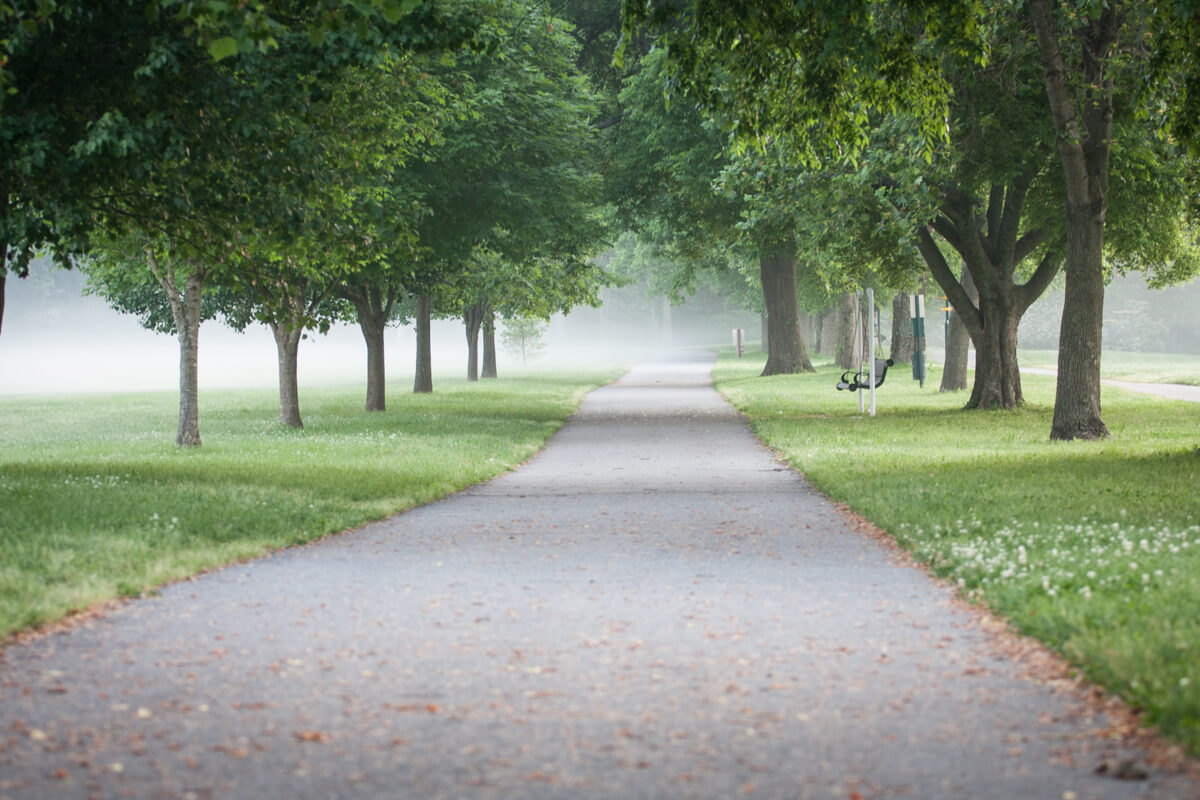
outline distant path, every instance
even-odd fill
[[[1174,384],[1134,382],[1106,379],[1102,379],[1102,384],[1131,391],[1172,399],[1194,402],[1200,402],[1200,386],[1194,386],[1182,384]],[[1022,372],[1045,375],[1056,376],[1057,370],[1036,368],[1021,368]]]
[[[514,474],[350,534],[179,584],[61,633],[6,647],[0,660],[0,796],[16,798],[740,798],[995,798],[1196,798],[1200,783],[1151,767],[1149,780],[1121,781],[1094,774],[1100,762],[1144,761],[1140,752],[1102,734],[1111,721],[1092,712],[1067,683],[1028,680],[997,637],[919,570],[907,566],[772,457],[710,385],[711,355],[686,353],[644,365],[592,396],[543,453]]]

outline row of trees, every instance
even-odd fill
[[[93,288],[152,327],[177,333],[181,347],[180,445],[199,443],[196,376],[199,321],[218,315],[238,328],[258,319],[273,328],[279,355],[282,420],[300,426],[295,356],[303,333],[348,318],[361,326],[367,351],[367,409],[384,409],[383,328],[402,319],[419,330],[415,392],[432,390],[428,328],[432,316],[461,316],[469,345],[468,377],[495,375],[494,318],[548,315],[596,299],[609,276],[589,258],[614,230],[630,229],[653,257],[671,266],[662,284],[679,294],[703,279],[767,315],[768,375],[812,369],[799,315],[867,284],[905,292],[932,277],[976,348],[977,368],[969,408],[1010,408],[1022,402],[1016,347],[1017,324],[1030,304],[1065,271],[1066,285],[1053,439],[1105,436],[1099,405],[1099,352],[1104,280],[1112,271],[1145,270],[1162,283],[1197,272],[1196,116],[1200,13],[1194,0],[1144,4],[1104,0],[1036,0],[998,5],[969,0],[860,0],[806,3],[605,0],[287,0],[270,6],[169,0],[0,0],[0,259],[0,283],[45,248],[66,259],[84,254]]]
[[[413,320],[419,331],[415,391],[432,391],[428,327],[432,316],[462,316],[471,346],[470,378],[478,376],[478,339],[484,334],[483,373],[495,376],[495,315],[543,317],[596,299],[607,277],[588,260],[604,237],[593,92],[577,68],[578,44],[543,4],[520,0],[421,2],[327,0],[259,5],[130,0],[0,4],[7,94],[0,109],[0,252],[12,259],[0,271],[24,274],[32,255],[44,249],[87,270],[91,288],[154,329],[175,332],[181,345],[178,445],[200,444],[197,379],[199,329],[202,320],[219,316],[239,329],[257,320],[271,326],[278,348],[281,420],[300,427],[296,354],[304,333],[346,318],[361,326],[368,354],[367,410],[385,409],[384,327],[399,320]]]
[[[631,201],[629,221],[685,271],[710,267],[742,269],[755,257],[770,325],[767,374],[808,369],[795,315],[796,291],[817,305],[853,287],[875,283],[906,291],[927,275],[938,284],[977,350],[977,369],[968,408],[1011,408],[1022,402],[1015,342],[1021,315],[1062,272],[1067,281],[1052,439],[1106,437],[1099,404],[1099,365],[1104,283],[1113,271],[1145,270],[1163,284],[1197,273],[1198,194],[1195,123],[1200,81],[1200,8],[1194,2],[1128,3],[1115,0],[1035,1],[1000,5],[965,1],[862,0],[792,4],[674,0],[651,4],[625,0],[623,5],[626,67],[624,137]]]

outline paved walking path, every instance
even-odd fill
[[[187,581],[60,633],[8,646],[0,657],[0,796],[18,798],[737,798],[1196,798],[1199,785],[1151,766],[1148,780],[1124,781],[1095,775],[1096,764],[1142,758],[1142,753],[1097,732],[1108,726],[1070,691],[1025,678],[997,639],[919,570],[903,565],[761,446],[710,384],[711,355],[687,354],[647,364],[591,396],[543,454],[513,473],[448,499],[343,536]]]

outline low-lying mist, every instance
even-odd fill
[[[179,351],[176,337],[147,331],[133,316],[117,313],[99,297],[82,295],[82,280],[72,273],[57,271],[50,276],[35,273],[27,280],[10,278],[3,329],[0,333],[0,394],[52,394],[73,392],[176,391],[179,385]],[[641,308],[580,309],[553,319],[544,332],[540,351],[523,363],[521,355],[500,345],[498,355],[499,375],[564,366],[630,364],[654,350],[670,347],[723,345],[730,340],[730,319],[685,306],[669,310],[649,303]],[[277,386],[276,347],[269,329],[257,324],[241,334],[216,321],[201,326],[199,350],[200,389]],[[327,334],[311,333],[301,345],[298,364],[300,385],[366,385],[366,347],[357,325],[337,325]],[[438,381],[466,375],[467,346],[461,321],[439,320],[433,323],[432,338],[435,390]],[[387,379],[390,385],[411,383],[415,358],[415,334],[411,326],[388,329],[385,342]],[[757,335],[757,316],[743,313],[734,323]]]

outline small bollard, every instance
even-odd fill
[[[743,357],[744,353],[744,337],[745,333],[744,329],[736,328],[732,330],[733,336],[733,342],[739,359]]]

